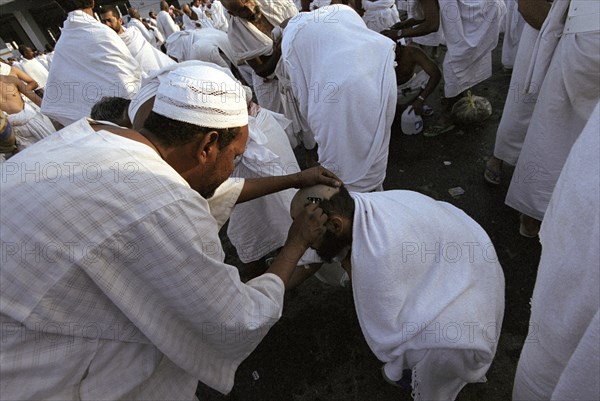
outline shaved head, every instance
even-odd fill
[[[329,200],[335,194],[339,192],[339,188],[332,187],[324,185],[318,185],[310,187],[303,188],[298,191],[292,200],[290,210],[291,216],[293,220],[308,203],[321,203],[315,200],[317,199],[324,200]]]
[[[327,262],[331,262],[336,257],[340,255],[347,248],[351,246],[352,240],[352,228],[355,208],[354,201],[344,186],[337,188],[324,185],[319,185],[300,189],[293,198],[290,209],[290,213],[293,220],[307,204],[316,203],[328,217],[326,224],[326,230],[320,240],[316,241],[313,247],[321,258]]]

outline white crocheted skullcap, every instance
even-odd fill
[[[213,128],[218,129],[244,126],[248,124],[248,117],[246,97],[246,92],[240,82],[234,79],[220,69],[207,65],[190,65],[177,68],[167,74],[166,79],[161,79],[156,95],[153,111],[165,117],[207,128]]]

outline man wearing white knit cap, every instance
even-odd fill
[[[251,352],[281,315],[284,289],[300,257],[324,228],[325,217],[316,204],[308,207],[296,218],[282,251],[265,274],[243,285],[235,267],[225,264],[218,233],[235,203],[287,188],[321,183],[339,185],[337,178],[322,168],[291,175],[252,180],[226,180],[234,167],[234,159],[245,151],[248,132],[245,94],[238,82],[211,66],[184,66],[170,72],[160,83],[152,112],[141,131],[92,124],[83,119],[15,156],[0,167],[3,182],[0,217],[2,238],[12,238],[0,269],[0,322],[4,330],[1,392],[6,399],[36,399],[41,394],[50,399],[193,399],[198,380],[225,394],[231,390],[236,368]],[[37,165],[47,166],[52,163],[52,173],[21,175],[18,169],[33,171]],[[31,249],[40,249],[39,255],[31,255]]]

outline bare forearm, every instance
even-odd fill
[[[540,30],[549,12],[552,4],[545,0],[518,0],[518,10],[523,17],[526,22],[535,29]]]
[[[290,175],[266,177],[253,179],[246,179],[242,190],[238,199],[237,203],[241,203],[255,199],[262,196],[281,191],[286,189],[299,187],[299,180],[297,174],[292,174]]]
[[[274,274],[280,277],[286,287],[289,288],[289,284],[300,259],[307,250],[308,246],[300,244],[298,241],[288,241],[283,247],[269,268],[266,272]]]

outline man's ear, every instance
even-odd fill
[[[211,131],[199,139],[196,143],[196,150],[195,148],[196,155],[199,161],[204,162],[211,160],[216,160],[216,157],[219,151],[218,144],[219,133],[215,131]]]

